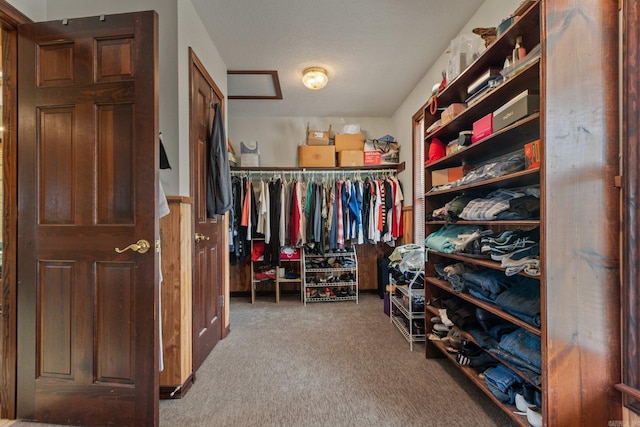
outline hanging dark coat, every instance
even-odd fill
[[[207,191],[207,213],[209,218],[223,214],[232,209],[232,188],[230,170],[227,151],[227,146],[220,104],[216,103],[214,106],[214,118],[212,127],[208,134],[208,147],[209,151],[208,162]]]

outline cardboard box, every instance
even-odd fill
[[[442,112],[441,116],[441,120],[442,126],[446,125],[448,123],[453,120],[456,116],[463,112],[468,107],[463,103],[455,103],[450,105]]]
[[[399,164],[400,160],[400,147],[399,145],[397,149],[390,149],[389,151],[381,153],[381,164],[386,164],[395,165]]]
[[[309,124],[307,124],[307,145],[314,146],[329,145],[330,140],[331,128],[330,124],[328,131],[309,130]]]
[[[325,145],[327,146],[298,146],[298,163],[299,167],[336,167],[336,161],[335,146]]]
[[[364,164],[367,165],[391,164],[396,165],[400,162],[400,146],[398,142],[373,141],[367,140],[364,144]]]
[[[364,151],[364,165],[378,165],[382,164],[382,160],[381,153],[377,151]]]
[[[335,134],[335,142],[336,152],[340,153],[340,152],[348,150],[355,150],[364,151],[364,144],[365,140],[364,135],[365,134],[360,133],[356,134]]]
[[[364,166],[364,151],[360,150],[345,150],[338,153],[338,164],[340,167],[359,166]]]
[[[463,165],[461,166],[444,169],[432,171],[432,186],[436,186],[446,184],[450,182],[456,181],[464,176],[466,172],[472,169],[472,165]]]
[[[432,182],[432,186],[437,186],[445,184],[449,182],[448,177],[448,169],[442,169],[438,170],[433,170],[431,173]]]
[[[473,124],[472,129],[472,133],[471,142],[472,144],[490,135],[494,132],[493,125],[493,113],[489,113],[489,114],[477,120]]]
[[[540,140],[538,140],[528,143],[524,145],[525,167],[527,169],[532,169],[540,167]]]
[[[493,112],[493,131],[495,132],[510,125],[518,120],[527,116],[539,110],[539,95],[535,94],[529,94],[529,90],[525,90],[498,109]]]

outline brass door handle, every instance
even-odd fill
[[[116,253],[122,253],[128,250],[132,250],[139,253],[143,254],[147,252],[150,248],[150,246],[149,242],[143,239],[141,239],[136,243],[131,244],[123,249],[115,248]]]
[[[195,242],[197,243],[204,240],[209,240],[211,239],[207,236],[203,235],[199,233],[195,233]]]

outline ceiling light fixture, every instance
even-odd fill
[[[326,85],[328,81],[328,77],[327,72],[324,68],[316,67],[312,67],[304,70],[302,80],[304,85],[308,88],[314,90],[322,89]]]

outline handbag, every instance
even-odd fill
[[[280,259],[283,260],[299,260],[301,256],[300,249],[301,248],[297,248],[289,246],[283,246],[280,250]]]

